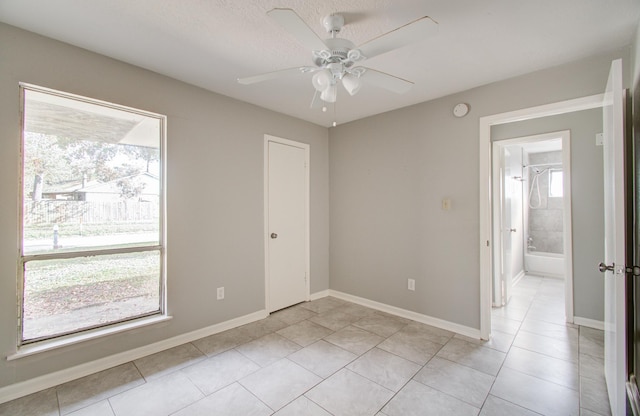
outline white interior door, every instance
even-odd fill
[[[505,272],[505,261],[510,264],[509,260],[505,258],[505,244],[503,231],[505,227],[505,217],[503,213],[505,209],[504,186],[505,167],[504,166],[504,147],[497,143],[493,143],[493,173],[492,177],[494,190],[493,197],[493,236],[496,243],[493,253],[492,288],[492,305],[495,307],[500,307],[504,305],[503,280],[503,276]]]
[[[503,148],[504,174],[501,179],[502,181],[502,229],[503,251],[503,257],[502,261],[503,265],[502,276],[502,305],[508,302],[511,291],[513,272],[513,235],[517,230],[512,223],[512,216],[513,212],[512,203],[512,168],[511,164],[512,157],[511,152],[508,148]]]
[[[269,312],[281,309],[306,300],[309,296],[308,273],[308,189],[307,171],[308,145],[288,141],[267,139],[267,193],[266,234],[267,257],[267,308]]]
[[[510,263],[508,276],[505,276],[505,287],[504,292],[505,300],[505,304],[509,302],[515,277],[523,271],[523,237],[524,233],[523,218],[523,194],[522,189],[523,167],[522,146],[511,146],[506,149],[505,156],[505,193],[506,205],[509,211],[509,216],[505,233],[506,238],[509,240],[508,253]]]
[[[609,269],[604,273],[605,285],[605,377],[613,416],[625,414],[626,349],[625,332],[626,325],[625,312],[625,208],[624,141],[622,70],[621,60],[615,60],[612,64],[607,84],[603,106],[603,126],[604,146],[603,150],[604,168],[605,262]]]
[[[495,260],[493,305],[499,307],[508,303],[511,294],[515,276],[523,271],[523,220],[522,207],[523,203],[522,182],[522,151],[521,146],[515,145],[506,146],[499,143],[494,143],[494,184],[496,191],[494,199],[494,220],[497,227],[494,232],[499,243],[494,251]]]

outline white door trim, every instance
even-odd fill
[[[263,233],[265,268],[265,309],[270,312],[270,289],[269,266],[269,176],[269,143],[271,142],[296,147],[304,150],[305,154],[305,257],[306,289],[306,300],[309,300],[311,275],[310,270],[310,145],[308,144],[265,134],[264,137],[264,202],[264,228]]]
[[[492,237],[492,191],[491,187],[492,179],[492,168],[491,157],[492,153],[491,134],[491,126],[573,112],[602,107],[603,93],[590,96],[503,113],[480,117],[479,122],[479,191],[480,239],[479,243],[480,251],[480,335],[482,339],[489,339],[491,330],[491,290],[493,246]]]

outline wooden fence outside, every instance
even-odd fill
[[[26,201],[24,208],[25,225],[64,224],[62,223],[88,224],[109,223],[118,222],[122,223],[131,222],[158,221],[159,215],[159,207],[157,203],[142,201],[75,201],[43,200],[41,201]]]

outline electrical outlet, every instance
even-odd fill
[[[415,279],[408,279],[408,290],[413,291],[415,291]]]
[[[224,287],[219,287],[221,288],[217,288],[217,300],[220,300],[224,299],[225,294],[224,293]]]

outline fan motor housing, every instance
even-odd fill
[[[322,23],[324,27],[328,33],[339,33],[344,25],[344,17],[339,14],[331,14],[323,18]]]
[[[355,49],[355,45],[349,40],[341,38],[331,38],[325,40],[325,43],[329,49],[330,56],[326,58],[314,55],[314,62],[317,66],[322,67],[332,63],[342,63],[347,67],[351,66],[354,63],[348,59],[348,55],[349,51]]]

